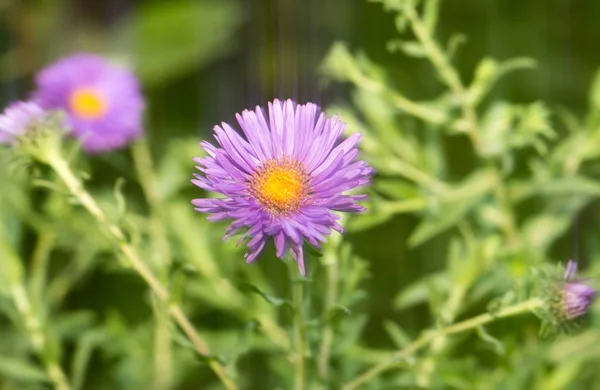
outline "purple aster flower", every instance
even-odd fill
[[[19,101],[13,103],[7,107],[2,115],[0,115],[0,144],[12,144],[16,142],[16,138],[24,134],[34,122],[38,120],[44,116],[45,112],[39,105],[33,102],[23,102]]]
[[[204,189],[222,194],[223,198],[193,199],[197,211],[213,214],[208,217],[211,221],[233,219],[225,237],[230,237],[243,229],[247,229],[240,241],[249,238],[246,260],[248,264],[256,259],[269,239],[273,238],[277,256],[282,259],[289,250],[305,276],[303,245],[305,240],[318,248],[332,229],[341,233],[343,230],[334,211],[349,212],[361,212],[366,210],[356,202],[365,199],[366,195],[350,195],[345,192],[367,184],[374,171],[366,162],[357,159],[358,151],[356,147],[361,135],[357,132],[346,139],[341,138],[345,124],[336,117],[328,118],[315,104],[297,105],[290,100],[282,102],[276,99],[269,106],[268,119],[258,105],[255,111],[246,110],[237,118],[245,138],[225,123],[214,128],[219,148],[207,142],[200,143],[209,156],[195,159],[202,174],[196,174],[193,183]]]
[[[142,136],[142,116],[144,104],[137,78],[128,70],[115,67],[102,57],[89,54],[77,54],[58,61],[39,72],[36,79],[38,89],[34,96],[42,107],[48,109],[63,109],[67,114],[67,126],[72,129],[72,134],[78,138],[87,152],[103,152],[124,147],[133,140]]]
[[[564,276],[565,283],[563,287],[562,300],[563,312],[568,319],[573,319],[587,313],[596,295],[595,289],[582,282],[581,280],[575,280],[575,276],[577,271],[577,264],[574,260],[569,260]]]

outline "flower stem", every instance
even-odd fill
[[[58,175],[67,187],[69,191],[96,220],[100,226],[104,227],[116,242],[121,253],[128,261],[131,266],[146,282],[161,302],[168,305],[170,314],[193,344],[198,353],[204,356],[210,356],[211,352],[207,345],[199,335],[179,305],[169,302],[169,294],[167,290],[146,264],[140,258],[132,246],[127,242],[125,234],[119,226],[110,221],[94,199],[84,188],[81,182],[75,175],[64,158],[58,154],[52,154],[47,162]],[[219,378],[228,390],[236,390],[237,386],[228,375],[222,365],[214,359],[210,359],[208,364]]]
[[[412,356],[416,352],[440,336],[445,336],[458,333],[475,328],[498,319],[512,316],[526,312],[532,311],[542,306],[543,300],[539,298],[532,298],[532,299],[501,309],[494,313],[486,313],[449,326],[444,328],[423,332],[419,338],[401,350],[394,353],[387,359],[376,365],[343,386],[341,390],[352,390],[364,383],[396,365],[400,361]]]
[[[171,262],[171,249],[164,223],[163,214],[163,200],[160,194],[158,182],[154,170],[154,166],[147,139],[143,138],[132,145],[132,153],[135,167],[145,198],[150,210],[149,225],[149,230],[152,243],[155,249],[155,263],[159,269],[159,278],[164,281],[168,274],[168,267]],[[169,330],[169,323],[159,313],[156,317],[155,329],[154,362],[155,390],[170,389],[172,381],[172,343]]]
[[[133,159],[142,189],[150,210],[150,233],[153,242],[156,248],[157,258],[157,262],[162,262],[168,265],[171,261],[171,250],[163,219],[164,212],[162,207],[163,201],[159,188],[158,181],[154,172],[154,166],[148,144],[146,138],[138,141],[133,145],[132,150]]]
[[[318,359],[318,368],[319,374],[324,381],[328,380],[330,369],[330,364],[331,350],[335,334],[332,325],[328,322],[324,327]],[[339,274],[338,265],[334,262],[330,263],[326,269],[327,285],[326,295],[325,297],[324,318],[327,318],[337,299],[338,291],[337,285]]]
[[[326,274],[326,281],[325,300],[323,308],[322,317],[325,321],[317,362],[318,374],[326,384],[329,378],[330,370],[331,349],[333,345],[335,333],[333,325],[328,319],[332,310],[338,302],[339,288],[339,260],[338,256],[341,240],[341,235],[334,235],[331,239],[325,250],[323,258],[323,264]],[[339,222],[343,224],[343,220]]]
[[[54,354],[51,349],[39,318],[32,307],[27,292],[22,284],[15,284],[10,289],[13,300],[18,311],[23,321],[26,330],[29,336],[31,343],[43,362],[47,372],[56,390],[70,390],[71,388],[63,371]]]
[[[418,14],[412,2],[406,2],[403,10],[417,39],[422,46],[427,56],[445,83],[457,98],[461,107],[463,119],[467,124],[466,131],[472,142],[474,148],[478,155],[482,155],[483,142],[481,138],[479,121],[475,105],[468,98],[468,90],[461,80],[458,71],[452,66],[448,57],[444,51],[435,40],[431,32],[426,26]],[[520,246],[520,241],[516,221],[504,182],[501,178],[501,170],[489,160],[488,163],[500,179],[494,191],[495,196],[506,216],[506,220],[502,227],[504,233],[511,246]]]
[[[306,332],[304,314],[304,281],[294,276],[295,268],[291,264],[290,269],[292,288],[294,334],[294,340],[295,354],[294,358],[295,376],[295,381],[294,390],[304,390],[307,388],[306,383],[306,362],[305,358],[306,344]]]
[[[480,150],[482,144],[478,128],[478,123],[476,113],[472,105],[467,102],[467,90],[462,82],[456,69],[452,66],[448,57],[435,40],[429,30],[419,16],[414,5],[410,2],[406,2],[403,10],[417,39],[422,46],[427,56],[434,66],[445,83],[459,100],[463,113],[463,118],[467,123],[468,128],[467,132],[473,143],[476,150]]]

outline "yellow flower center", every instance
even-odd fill
[[[308,175],[303,166],[297,162],[286,157],[279,159],[272,159],[263,164],[256,172],[252,178],[249,186],[251,195],[271,213],[277,215],[285,215],[295,212],[299,209],[309,192]]]
[[[70,101],[69,102],[71,110],[78,116],[85,119],[97,119],[103,116],[108,111],[108,105],[104,97],[95,89],[86,87],[82,87],[75,90],[70,97]]]

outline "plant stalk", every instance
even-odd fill
[[[21,317],[32,344],[38,355],[43,362],[47,373],[53,385],[56,390],[70,390],[71,388],[65,374],[50,348],[48,341],[40,320],[34,311],[27,293],[22,284],[15,284],[10,289],[13,300],[18,311]]]
[[[304,281],[295,279],[297,278],[293,276],[291,277],[292,289],[293,313],[295,354],[294,355],[295,381],[294,390],[307,390],[307,385],[306,381],[307,377],[305,355],[306,347],[306,331],[304,313]],[[294,267],[290,265],[290,274],[295,271]]]
[[[82,184],[70,168],[62,156],[54,153],[48,160],[48,164],[58,175],[70,192],[97,221],[99,225],[104,227],[116,242],[121,253],[126,258],[133,269],[143,278],[160,301],[168,305],[170,314],[193,344],[198,353],[204,356],[211,356],[210,349],[197,332],[179,305],[169,302],[169,294],[167,290],[151,270],[139,257],[134,249],[127,241],[124,233],[119,226],[110,221],[94,199],[84,188]],[[222,365],[214,359],[209,359],[208,364],[228,390],[236,390],[237,386],[229,376]]]
[[[423,332],[421,336],[403,349],[396,352],[387,359],[381,362],[349,382],[342,387],[342,390],[352,390],[363,384],[397,364],[401,361],[406,359],[422,348],[426,346],[431,342],[439,337],[454,334],[473,329],[501,318],[509,317],[523,313],[533,311],[541,307],[544,303],[542,299],[538,298],[531,299],[502,309],[495,313],[486,313],[449,326],[444,328]]]
[[[168,270],[172,259],[170,246],[164,223],[163,201],[161,196],[147,139],[145,138],[133,144],[132,149],[133,160],[145,198],[150,210],[149,223],[149,231],[152,243],[155,249],[155,263],[159,270],[159,278],[166,284],[168,275]],[[154,366],[155,383],[153,387],[157,390],[167,390],[171,388],[173,374],[172,369],[172,341],[169,330],[169,322],[158,313],[156,317],[154,344],[155,353]]]
[[[327,321],[324,326],[317,364],[320,377],[327,383],[330,372],[330,366],[331,350],[335,335],[333,327],[328,317],[336,303],[338,298],[339,267],[333,252],[339,247],[336,245],[329,250],[325,257],[326,284],[325,301],[322,317]]]

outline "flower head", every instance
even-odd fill
[[[7,107],[2,115],[0,115],[0,144],[12,144],[16,142],[17,137],[21,136],[26,133],[30,126],[43,117],[45,112],[39,105],[33,102],[23,102],[19,101],[13,103]]]
[[[77,54],[58,61],[39,72],[36,79],[38,89],[35,94],[35,99],[45,109],[63,109],[67,114],[67,124],[72,130],[72,134],[80,140],[85,150],[89,152],[102,152],[124,147],[131,141],[142,136],[142,116],[144,104],[137,78],[128,70],[115,67],[102,57],[89,54]]]
[[[537,293],[544,301],[544,305],[538,313],[543,320],[541,330],[541,334],[546,337],[552,337],[561,332],[570,332],[578,328],[584,315],[588,313],[596,295],[596,290],[587,283],[585,279],[576,278],[577,268],[577,261],[569,260],[566,267],[562,266],[541,268],[536,279]]]
[[[575,280],[575,276],[577,271],[577,263],[571,259],[567,265],[564,276],[564,282],[562,294],[562,301],[563,313],[567,319],[573,319],[581,316],[587,313],[596,296],[596,292],[594,288],[591,287],[579,280]]]
[[[196,174],[193,183],[204,189],[222,194],[223,198],[193,199],[197,211],[211,214],[209,220],[233,219],[225,237],[230,237],[243,229],[247,229],[241,240],[249,238],[246,260],[250,263],[256,259],[272,236],[277,256],[282,259],[289,250],[298,264],[301,274],[305,274],[303,246],[305,240],[318,248],[332,230],[343,231],[334,211],[351,212],[365,211],[357,202],[367,195],[350,195],[345,192],[367,184],[374,171],[366,162],[357,159],[360,134],[356,133],[346,139],[341,138],[345,124],[336,117],[328,118],[315,104],[297,105],[290,100],[283,102],[276,99],[269,106],[267,119],[259,106],[254,111],[244,110],[237,118],[245,138],[225,123],[214,128],[219,148],[207,142],[200,143],[209,156],[195,159],[202,174]]]

